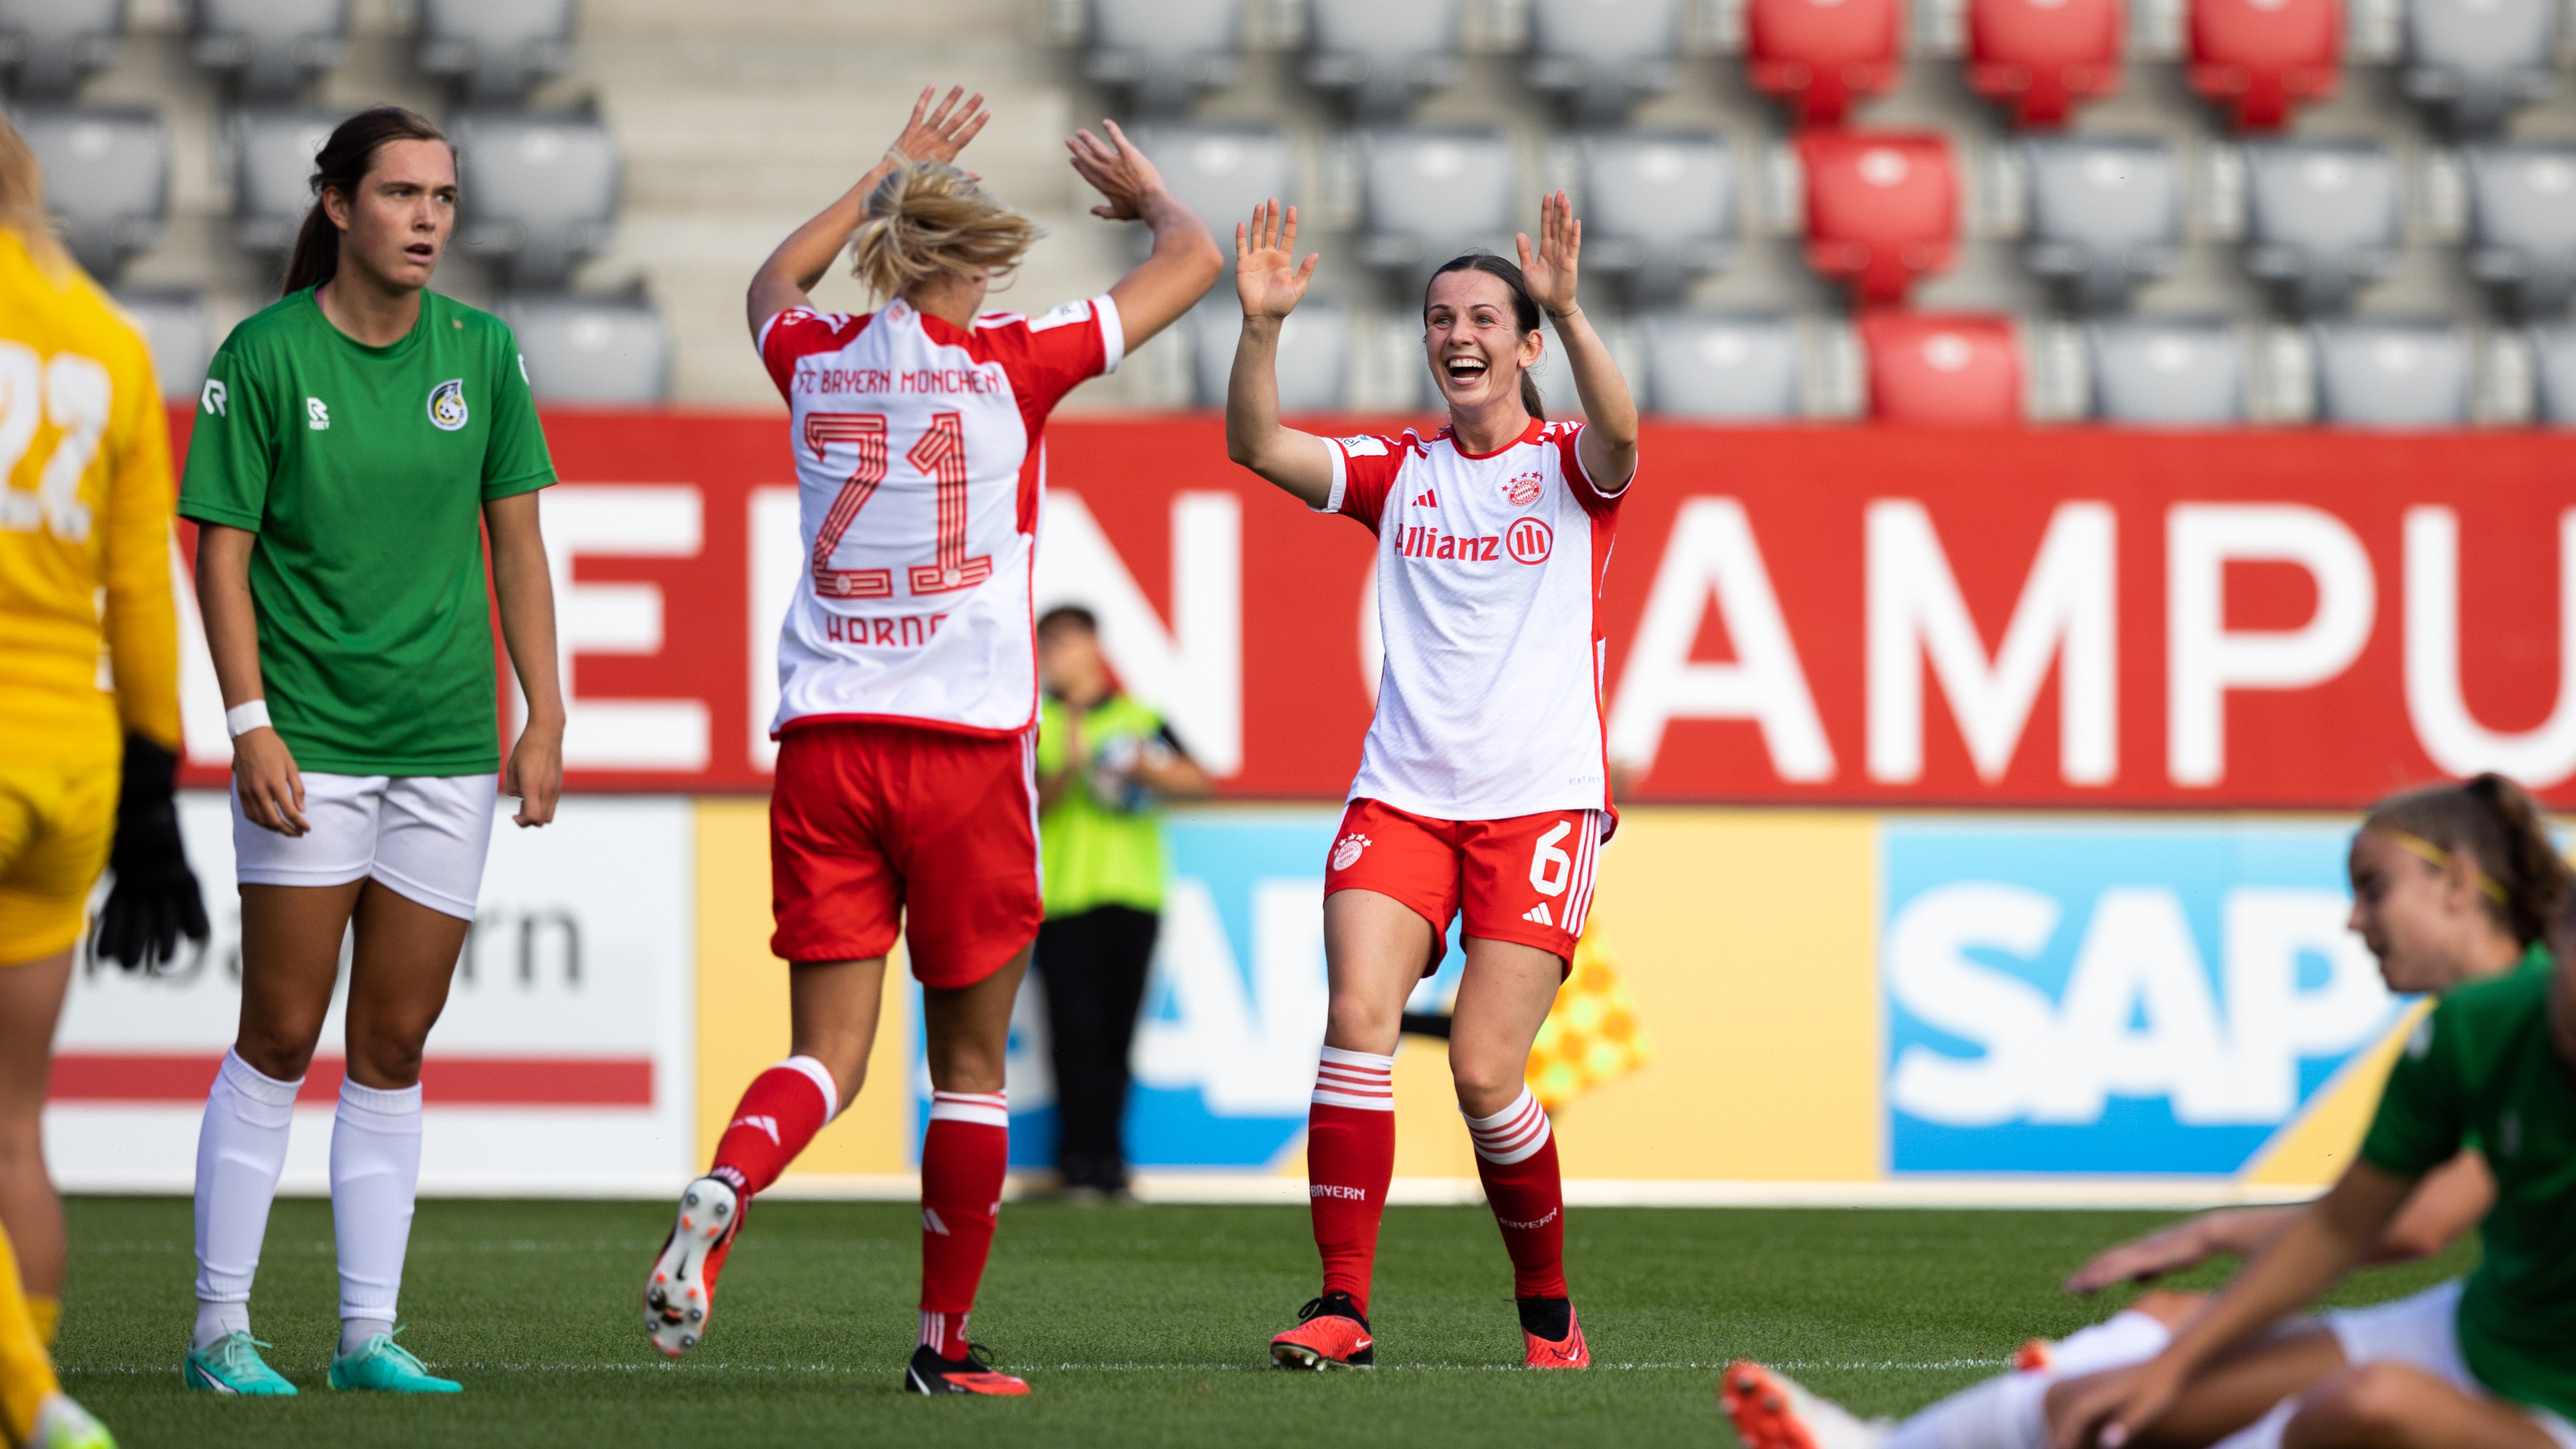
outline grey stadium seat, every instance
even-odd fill
[[[449,128],[459,152],[461,202],[460,241],[468,252],[496,259],[506,268],[514,285],[541,288],[560,284],[578,262],[605,246],[612,235],[620,188],[619,162],[612,133],[595,118],[474,110],[458,117]]]
[[[2124,318],[2096,321],[2085,329],[2092,416],[2107,422],[2166,427],[2221,427],[2244,419],[2249,368],[2244,337],[2236,325],[2225,320]]]
[[[2092,313],[2120,310],[2143,280],[2171,273],[2178,262],[2183,189],[2180,159],[2171,143],[2157,138],[2084,138],[2034,138],[2022,144],[2030,214],[2024,256],[2029,271],[2057,285],[2077,311]]]
[[[2528,335],[2534,366],[2536,420],[2555,426],[2576,428],[2576,325],[2560,322],[2532,329]]]
[[[342,118],[337,112],[300,110],[246,110],[235,114],[230,126],[234,156],[235,238],[248,250],[275,255],[288,253],[314,200],[311,184],[316,156]]]
[[[1460,71],[1462,0],[1312,0],[1309,21],[1309,49],[1305,72],[1308,82],[1318,88],[1344,92],[1363,118],[1384,119],[1398,116],[1417,93],[1453,83]]]
[[[1155,164],[1173,195],[1199,214],[1217,235],[1221,251],[1230,255],[1232,227],[1248,220],[1254,207],[1273,197],[1291,205],[1297,201],[1297,169],[1293,144],[1286,133],[1269,129],[1141,124],[1128,134]],[[1150,234],[1137,238],[1138,247],[1151,248]]]
[[[668,398],[672,343],[660,312],[642,296],[598,297],[553,295],[516,297],[499,305],[499,313],[514,329],[534,396],[541,402],[616,406],[656,404]]]
[[[2546,96],[2559,43],[2559,0],[2404,0],[2400,87],[2448,128],[2470,136],[2500,131],[2515,106]]]
[[[2245,146],[2247,214],[2246,266],[2253,275],[2277,288],[2294,312],[2331,312],[2343,308],[2359,285],[2389,274],[2395,267],[2399,234],[2399,174],[2395,155],[2379,142],[2262,142]]]
[[[1661,415],[1704,420],[1751,421],[1790,419],[1802,415],[1802,350],[1797,324],[1788,317],[1667,311],[1642,318],[1648,410]]]
[[[1642,96],[1669,89],[1677,78],[1681,42],[1681,0],[1532,0],[1529,15],[1534,50],[1529,75],[1535,88],[1567,94],[1584,118],[1597,122],[1617,122]]]
[[[1676,299],[1694,276],[1722,268],[1731,260],[1738,227],[1738,180],[1733,154],[1724,137],[1705,133],[1629,132],[1592,134],[1579,142],[1581,209],[1585,222],[1583,261],[1588,267],[1629,277],[1635,298],[1644,303],[1667,303]]]
[[[1343,408],[1354,343],[1351,313],[1336,304],[1311,298],[1290,315],[1281,329],[1277,367],[1281,411],[1291,414],[1336,412]],[[1242,316],[1228,287],[1227,294],[1194,308],[1189,318],[1197,397],[1201,407],[1224,407]]]
[[[2472,274],[2496,288],[2509,307],[2525,313],[2563,310],[2576,286],[2576,143],[2487,144],[2465,148],[2473,242],[2468,261]]]
[[[309,77],[337,66],[346,54],[351,18],[349,0],[194,0],[191,28],[193,57],[200,66],[234,76],[244,97],[264,99],[291,98]]]
[[[1238,0],[1092,0],[1091,41],[1084,69],[1090,79],[1127,90],[1139,111],[1149,114],[1177,113],[1201,91],[1230,83],[1240,71]]]
[[[2465,329],[2453,323],[2347,319],[2315,324],[2311,331],[2316,354],[2318,420],[2342,426],[2385,428],[2442,428],[2463,425],[2469,420],[2473,373],[2471,340]]]
[[[517,101],[542,78],[562,70],[571,56],[574,0],[419,0],[418,65],[429,74],[447,77],[461,86],[469,102],[482,103]]]
[[[161,395],[169,403],[192,402],[198,397],[215,344],[208,310],[200,293],[118,290],[113,298],[143,335],[151,353]]]
[[[49,207],[60,218],[65,242],[81,265],[100,280],[112,279],[127,258],[157,242],[167,210],[171,138],[157,111],[117,108],[31,107],[12,118],[44,169]]]
[[[86,76],[112,63],[125,23],[126,0],[0,0],[0,76],[5,76],[9,94],[22,100],[68,98]]]
[[[1364,219],[1358,252],[1369,265],[1401,271],[1419,283],[1437,266],[1458,254],[1481,247],[1510,257],[1515,229],[1513,211],[1518,189],[1518,167],[1511,144],[1501,133],[1468,130],[1384,129],[1359,133]]]

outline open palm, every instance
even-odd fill
[[[1309,254],[1301,266],[1295,262],[1294,252],[1298,221],[1294,206],[1283,209],[1275,198],[1256,209],[1248,226],[1239,224],[1236,231],[1236,284],[1245,316],[1285,319],[1302,298],[1319,259],[1319,254]]]
[[[1532,297],[1551,315],[1573,311],[1576,305],[1577,263],[1581,238],[1581,222],[1574,216],[1567,193],[1561,190],[1543,198],[1540,241],[1534,253],[1527,234],[1515,234],[1519,262]]]

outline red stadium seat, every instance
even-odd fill
[[[1970,0],[1967,11],[1971,84],[1976,91],[2010,106],[2016,126],[2053,128],[2064,124],[2076,102],[2108,95],[2119,88],[2123,8],[2120,0]]]
[[[1987,315],[1948,315],[1883,311],[1864,314],[1858,324],[1867,360],[1871,417],[1882,421],[1957,426],[2004,426],[2019,423],[2023,415],[2021,367],[2012,323],[2009,318]]]
[[[1809,132],[1796,138],[1805,176],[1808,261],[1820,275],[1852,282],[1863,302],[1900,302],[1915,279],[1948,267],[1956,251],[1959,187],[1947,140],[1938,132]]]
[[[2343,27],[2342,0],[2189,0],[2190,83],[2197,93],[2231,107],[2233,124],[2240,130],[2265,131],[2285,128],[2294,103],[2331,97],[2337,86]]]
[[[1897,79],[1904,16],[1900,0],[1746,0],[1746,47],[1752,80],[1757,90],[1788,100],[1799,125],[1839,125],[1853,101],[1887,90]]]

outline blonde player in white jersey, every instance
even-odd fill
[[[1627,385],[1575,300],[1580,226],[1562,192],[1543,201],[1539,246],[1518,237],[1519,264],[1483,253],[1455,258],[1432,275],[1424,302],[1425,352],[1450,418],[1435,434],[1325,439],[1281,426],[1274,369],[1281,324],[1301,299],[1316,259],[1295,262],[1296,211],[1268,203],[1237,234],[1237,286],[1245,317],[1227,402],[1229,456],[1319,511],[1351,516],[1377,535],[1378,600],[1386,653],[1376,713],[1328,864],[1323,905],[1331,1001],[1309,1128],[1310,1205],[1323,1268],[1322,1292],[1270,1346],[1279,1367],[1321,1369],[1374,1363],[1366,1304],[1393,1149],[1392,1068],[1403,1004],[1416,981],[1440,960],[1450,919],[1462,913],[1466,958],[1449,1053],[1458,1098],[1510,1259],[1528,1367],[1583,1368],[1590,1357],[1564,1281],[1562,1192],[1550,1124],[1522,1080],[1529,1051],[1558,990],[1590,902],[1595,852],[1614,826],[1605,760],[1598,599],[1619,506],[1637,470],[1638,416]],[[1542,310],[1553,322],[1589,423],[1547,423],[1530,371],[1543,353]]]
[[[764,363],[789,406],[805,548],[780,642],[779,754],[770,815],[776,955],[788,963],[793,1054],[749,1084],[704,1176],[685,1191],[674,1230],[644,1286],[645,1326],[658,1348],[677,1357],[703,1335],[719,1270],[750,1203],[860,1088],[875,1035],[887,957],[900,929],[921,993],[933,1103],[921,1147],[923,1271],[919,1341],[903,1381],[913,1393],[1020,1395],[1028,1386],[971,1351],[964,1332],[993,1235],[1008,1153],[1004,1061],[1010,1013],[1041,918],[1033,743],[1039,707],[1030,582],[1048,413],[1059,399],[1181,316],[1223,270],[1215,240],[1114,125],[1069,139],[1074,170],[1104,196],[1094,215],[1150,227],[1152,253],[1106,293],[1033,318],[981,311],[989,282],[1013,269],[1043,232],[949,163],[983,125],[982,99],[953,90],[934,111],[928,90],[882,162],[775,251],[749,287],[749,320]],[[871,315],[816,312],[806,294],[844,248],[884,305]]]

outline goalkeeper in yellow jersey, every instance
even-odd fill
[[[173,789],[180,741],[170,535],[175,496],[164,417],[144,341],[71,261],[47,228],[40,167],[16,132],[0,120],[0,1230],[0,1425],[18,1446],[110,1445],[108,1433],[59,1390],[46,1350],[59,1305],[66,1253],[61,1211],[42,1160],[39,1130],[51,1045],[92,891],[104,867],[115,873],[94,944],[99,955],[142,970],[174,956],[180,936],[206,937],[206,911],[181,849]]]

